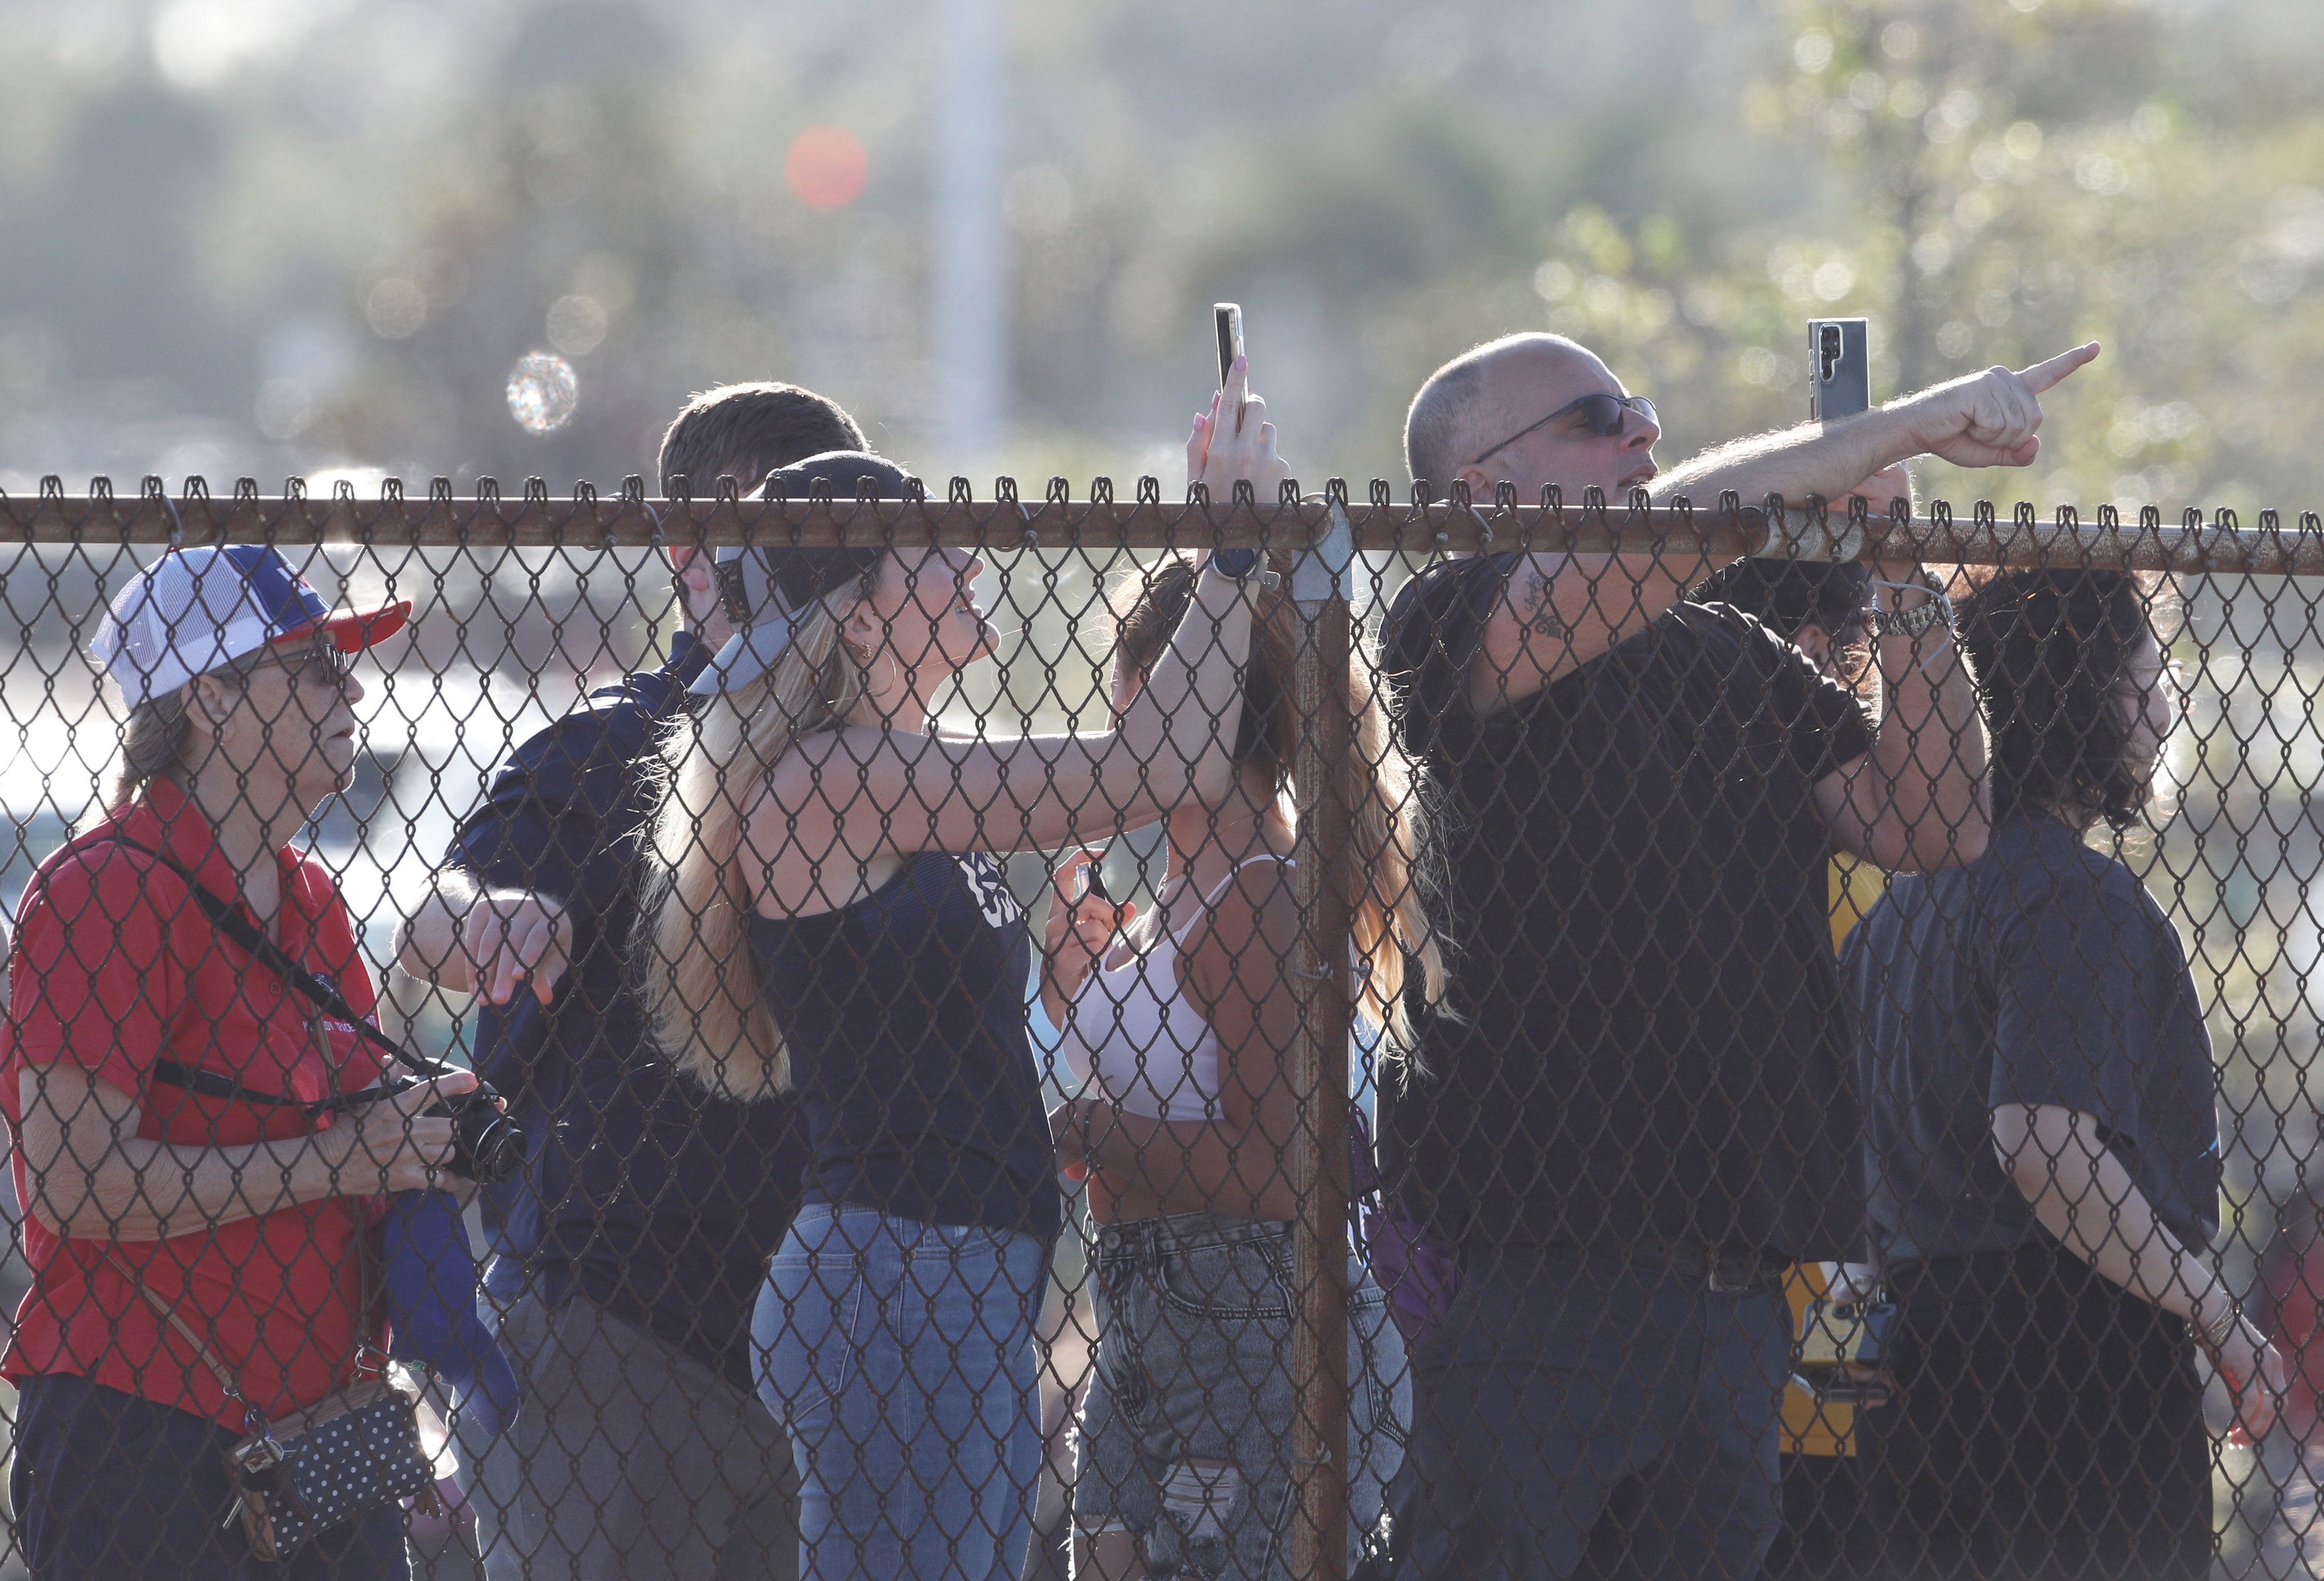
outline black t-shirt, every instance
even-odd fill
[[[1828,834],[1810,795],[1813,782],[1870,749],[1870,731],[1854,699],[1757,621],[1729,608],[1685,605],[1519,703],[1475,718],[1458,694],[1407,668],[1400,700],[1437,704],[1406,733],[1425,744],[1424,777],[1446,862],[1435,921],[1452,949],[1448,1001],[1420,1019],[1417,1070],[1383,1100],[1386,1153],[1404,1206],[1464,1245],[1677,1244],[1838,1257],[1861,1244],[1858,1108],[1849,1080],[1847,1031],[1828,937]],[[1406,623],[1454,604],[1428,577],[1462,575],[1465,562],[1417,577],[1390,616],[1390,651],[1420,654]]]
[[[2007,1248],[2045,1241],[2030,1205],[2002,1169],[1992,1141],[1991,1112],[2001,1104],[2053,1105],[2091,1115],[2161,1220],[2190,1248],[2209,1245],[2218,1226],[2219,1147],[2214,1067],[2198,994],[2175,929],[2128,867],[2088,847],[2056,817],[2019,815],[2000,823],[1978,862],[1895,883],[1849,939],[1841,969],[1858,1016],[1860,1078],[1873,1163],[1870,1210],[1879,1251],[1895,1262]]]

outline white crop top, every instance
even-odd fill
[[[1176,973],[1181,941],[1246,866],[1273,859],[1292,867],[1291,859],[1265,853],[1240,863],[1203,901],[1202,910],[1176,934],[1163,933],[1148,950],[1133,952],[1119,965],[1095,967],[1071,1005],[1060,1032],[1059,1052],[1079,1085],[1093,1084],[1125,1112],[1167,1121],[1209,1122],[1219,1117],[1221,1084],[1218,1034],[1184,993]]]

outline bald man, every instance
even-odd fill
[[[1422,1023],[1410,1075],[1383,1104],[1384,1150],[1397,1205],[1458,1249],[1463,1282],[1441,1328],[1416,1351],[1414,1437],[1393,1503],[1400,1576],[1752,1576],[1779,1526],[1778,1405],[1791,1341],[1779,1279],[1790,1262],[1851,1257],[1863,1244],[1858,1116],[1826,914],[1826,865],[1836,850],[1897,871],[1971,861],[1985,850],[1984,735],[1942,606],[1915,566],[1877,569],[1880,725],[1784,639],[1733,608],[1682,603],[1682,591],[1714,567],[1692,551],[1659,557],[1502,553],[1433,566],[1401,591],[1383,635],[1406,742],[1421,760],[1447,847],[1435,923],[1454,947],[1452,992]],[[2040,394],[2098,354],[2089,345],[2023,372],[1992,369],[1846,420],[1750,438],[1660,473],[1657,412],[1583,346],[1533,334],[1488,344],[1437,371],[1412,404],[1406,444],[1414,476],[1471,492],[1651,488],[1658,496],[1839,497],[1921,453],[1970,465],[2024,465],[2039,450]]]

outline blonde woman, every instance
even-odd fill
[[[706,703],[655,830],[667,878],[649,910],[657,1034],[685,1071],[739,1097],[795,1089],[810,1137],[801,1213],[773,1262],[753,1328],[761,1396],[788,1428],[801,1477],[801,1576],[1012,1578],[1028,1534],[1038,1450],[1031,1336],[1063,1205],[1023,1005],[1031,943],[992,853],[1055,848],[1151,822],[1229,775],[1222,721],[1232,718],[1250,627],[1248,587],[1228,572],[1210,568],[1142,699],[1102,735],[948,740],[932,731],[934,700],[998,639],[972,591],[982,563],[968,550],[754,550],[724,552],[719,572],[738,632],[696,685]],[[1222,493],[1240,477],[1269,491],[1285,472],[1256,399],[1240,427],[1214,404],[1190,441],[1190,475]],[[775,474],[770,486],[900,494],[906,476],[875,456],[816,457]]]
[[[1299,1203],[1286,1166],[1301,1117],[1287,1062],[1300,1027],[1301,999],[1287,973],[1304,926],[1292,891],[1289,765],[1303,723],[1292,690],[1300,621],[1278,575],[1259,597],[1242,709],[1231,736],[1234,774],[1221,792],[1185,799],[1167,820],[1168,863],[1156,913],[1109,952],[1093,951],[1071,894],[1087,853],[1061,868],[1044,997],[1067,1061],[1089,1088],[1057,1114],[1060,1153],[1088,1167],[1101,1342],[1083,1421],[1075,1497],[1076,1576],[1289,1577],[1292,1511],[1291,1224]],[[1443,966],[1415,890],[1409,773],[1360,659],[1338,683],[1354,714],[1347,772],[1358,793],[1351,835],[1323,878],[1345,890],[1354,924],[1351,939],[1321,947],[1356,961],[1360,1006],[1399,1035],[1406,976],[1429,997],[1442,991]],[[1409,1392],[1403,1346],[1379,1285],[1359,1265],[1351,1272],[1350,1539],[1375,1523],[1397,1465]],[[1116,655],[1116,709],[1137,705],[1198,586],[1198,565],[1181,558],[1148,573],[1122,616]]]

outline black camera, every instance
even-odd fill
[[[499,1095],[489,1084],[480,1082],[474,1091],[447,1098],[422,1112],[426,1117],[452,1119],[455,1131],[453,1155],[445,1166],[452,1173],[484,1185],[499,1184],[516,1176],[523,1167],[527,1140],[525,1132],[498,1107]],[[387,1083],[357,1096],[364,1099],[386,1098],[422,1084],[425,1078],[409,1078]]]
[[[424,1113],[433,1117],[449,1117],[455,1124],[454,1154],[447,1166],[452,1172],[487,1186],[514,1178],[523,1168],[527,1139],[524,1131],[498,1107],[498,1094],[488,1085],[481,1083],[475,1091],[443,1099]]]

